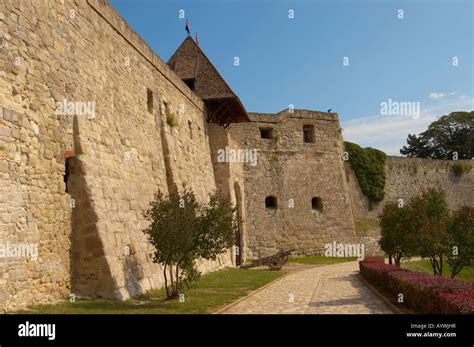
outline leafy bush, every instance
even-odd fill
[[[472,168],[472,166],[468,164],[466,164],[462,162],[457,162],[453,164],[452,168],[455,175],[456,176],[460,178],[466,173],[470,171]]]
[[[395,264],[399,265],[402,257],[407,257],[416,254],[429,259],[435,276],[443,275],[443,264],[448,263],[451,269],[451,277],[453,278],[467,265],[471,265],[474,261],[474,207],[464,206],[458,211],[450,215],[444,192],[436,189],[431,189],[422,194],[414,197],[403,208],[394,203],[387,203],[380,216],[381,236],[379,243],[384,252],[395,259]]]
[[[449,220],[449,211],[443,190],[431,189],[426,192],[413,198],[407,207],[410,212],[410,219],[411,223],[408,226],[411,232],[415,235],[417,252],[421,257],[429,259],[433,268],[434,275],[442,275],[443,266],[443,262],[451,251],[450,246],[449,234],[447,232],[447,227]]]
[[[354,170],[356,176],[362,191],[369,199],[370,207],[372,202],[377,202],[383,200],[385,192],[384,193],[385,181],[385,163],[386,157],[385,153],[379,150],[368,147],[369,148],[362,148],[358,145],[350,142],[344,142],[351,166]]]
[[[209,204],[199,203],[191,190],[187,190],[182,193],[171,193],[168,197],[158,192],[153,199],[148,210],[143,215],[150,221],[150,225],[144,230],[155,249],[153,256],[155,262],[163,265],[163,271],[166,293],[168,298],[177,297],[181,291],[199,278],[200,274],[195,267],[195,260],[199,259],[214,260],[234,243],[234,237],[237,226],[235,218],[235,211],[229,199],[223,198],[216,194],[211,195]],[[170,284],[168,287],[168,279],[170,279]]]
[[[382,263],[383,265],[384,261],[385,261],[383,256],[366,256],[363,261],[366,263]]]
[[[416,217],[410,212],[410,207],[399,207],[397,203],[391,202],[386,204],[380,216],[381,236],[379,243],[382,250],[389,255],[390,265],[393,257],[396,265],[400,267],[400,262],[403,257],[409,257],[416,252],[416,243],[414,242],[413,225]]]
[[[474,207],[468,206],[463,206],[460,210],[453,213],[450,219],[447,230],[451,244],[451,248],[447,256],[447,261],[451,269],[451,277],[453,278],[461,271],[464,266],[474,264]]]
[[[378,262],[368,262],[364,261],[359,262],[360,270],[362,277],[372,284],[380,288],[385,289],[390,289],[389,282],[389,273],[395,271],[409,271],[402,268],[387,264]]]
[[[392,265],[376,263],[371,263],[363,261],[359,263],[360,265],[360,270],[362,277],[375,286],[389,291],[395,296],[401,293],[404,297],[405,304],[419,313],[439,314],[474,313],[474,284],[470,282],[429,275],[424,273],[410,271]]]

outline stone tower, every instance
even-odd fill
[[[245,218],[245,226],[244,243],[249,257],[264,256],[280,250],[295,249],[298,254],[323,254],[325,244],[335,241],[341,243],[352,243],[356,242],[353,218],[351,210],[349,193],[343,163],[343,146],[337,114],[293,109],[273,114],[250,113],[250,122],[233,124],[229,127],[230,136],[238,147],[257,150],[257,163],[244,163],[242,169]]]

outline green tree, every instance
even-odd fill
[[[379,243],[381,248],[389,257],[389,263],[392,264],[392,257],[397,267],[398,265],[399,268],[401,259],[410,257],[415,251],[412,229],[414,227],[409,225],[413,223],[412,215],[407,207],[399,207],[397,203],[391,202],[386,204],[380,216],[381,236]]]
[[[416,157],[438,159],[453,159],[454,152],[458,154],[458,159],[470,159],[474,157],[474,111],[469,112],[453,112],[448,115],[443,116],[429,125],[428,129],[419,135],[409,134],[407,140],[407,145],[400,150],[401,154],[411,157]]]
[[[447,224],[449,220],[449,210],[445,199],[445,195],[443,191],[435,189],[431,189],[426,192],[412,199],[407,207],[412,215],[408,218],[412,221],[409,225],[410,230],[416,237],[416,246],[420,255],[425,258],[429,258],[435,276],[442,275],[443,267],[443,263],[450,250],[449,234],[447,232]]]
[[[163,265],[163,272],[167,297],[174,298],[187,286],[191,285],[200,275],[195,266],[195,261],[200,258],[208,260],[214,260],[227,249],[233,245],[235,232],[237,227],[235,217],[235,210],[232,206],[230,200],[222,197],[216,193],[210,196],[210,202],[206,204],[199,203],[192,191],[188,189],[182,193],[175,192],[166,197],[159,192],[155,194],[154,198],[150,203],[150,208],[143,214],[150,222],[149,226],[144,230],[154,248],[153,258],[155,262]]]
[[[454,212],[451,218],[447,229],[450,236],[451,246],[451,250],[448,254],[447,261],[451,269],[451,277],[454,278],[462,269],[465,266],[474,264],[474,207],[468,206],[464,206],[458,211]]]

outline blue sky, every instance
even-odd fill
[[[228,0],[159,1],[155,0],[109,0],[132,27],[165,62],[186,37],[185,19],[179,19],[179,11],[184,9],[193,37],[198,31],[200,46],[241,99],[248,112],[278,112],[292,104],[296,108],[338,112],[345,139],[362,145],[375,147],[397,156],[409,133],[418,133],[439,116],[454,111],[474,109],[474,23],[474,0],[412,0],[408,1],[382,0],[314,0],[310,1]],[[420,114],[381,114],[381,103],[390,101],[419,104]],[[234,67],[234,57],[239,57],[240,65]],[[294,10],[294,19],[289,19],[289,10]],[[342,63],[345,56],[350,60],[347,66]],[[403,19],[399,18],[399,10],[403,10]]]

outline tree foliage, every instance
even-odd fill
[[[382,250],[389,256],[390,264],[392,263],[392,257],[397,266],[400,266],[400,262],[402,258],[409,257],[415,253],[415,247],[413,229],[413,217],[409,209],[401,207],[396,203],[391,202],[386,204],[380,216],[381,237],[379,243]]]
[[[458,211],[454,212],[450,220],[447,231],[448,231],[451,248],[447,258],[448,263],[451,269],[451,277],[453,278],[461,271],[464,266],[474,265],[474,207],[468,206],[464,206]]]
[[[416,236],[419,255],[429,259],[433,268],[434,275],[442,275],[443,263],[450,250],[447,229],[447,224],[449,220],[449,211],[444,192],[440,190],[432,189],[412,199],[409,204],[409,208],[414,219],[413,230]]]
[[[384,197],[385,179],[385,163],[386,157],[385,153],[379,150],[368,147],[369,148],[362,148],[358,145],[350,142],[344,142],[346,150],[348,154],[348,158],[354,171],[362,191],[369,199],[369,203],[381,201]]]
[[[400,258],[417,254],[424,258],[429,258],[435,276],[443,275],[443,266],[446,261],[451,267],[451,277],[453,278],[460,272],[463,267],[474,263],[474,208],[470,206],[464,206],[459,210],[450,214],[443,190],[431,189],[426,192],[411,199],[409,203],[402,207],[394,203],[387,203],[380,216],[381,233],[380,246],[384,252],[395,259],[395,263],[399,266]]]
[[[214,260],[234,243],[234,237],[237,226],[235,218],[235,210],[232,206],[230,200],[222,197],[216,193],[210,196],[210,200],[208,204],[199,203],[192,191],[188,189],[182,193],[172,193],[167,197],[159,192],[155,194],[154,198],[150,203],[150,208],[143,214],[150,222],[149,226],[144,230],[154,248],[153,258],[155,262],[163,265],[163,273],[165,280],[166,293],[168,298],[177,297],[184,288],[199,278],[200,274],[195,267],[195,261],[200,258],[208,260]]]
[[[453,112],[448,115],[443,116],[429,125],[428,129],[419,135],[409,134],[407,140],[407,145],[400,150],[401,154],[411,157],[429,158],[436,159],[454,159],[454,153],[457,153],[457,159],[470,159],[474,157],[474,111],[469,112]]]

